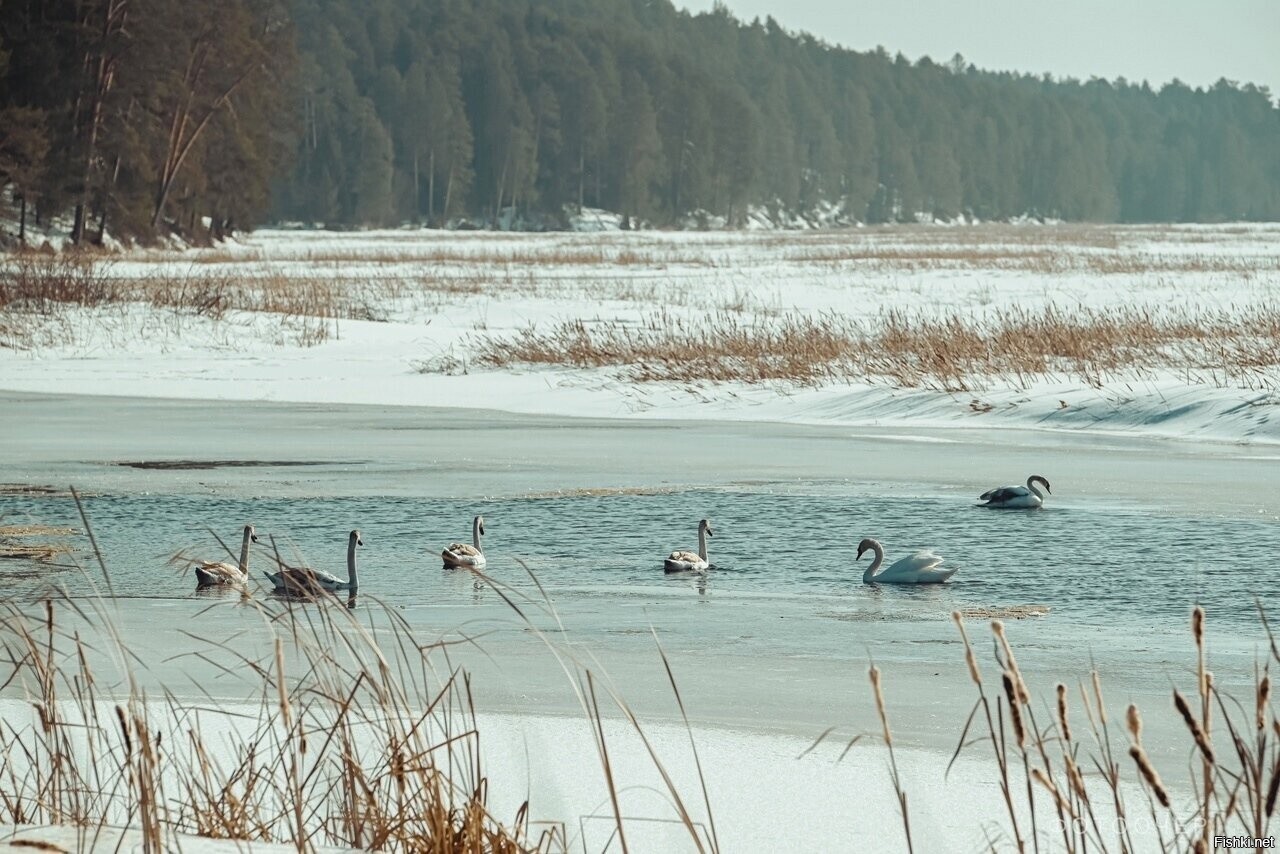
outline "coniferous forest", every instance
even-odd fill
[[[1077,81],[974,69],[959,56],[945,62],[843,50],[768,21],[739,21],[724,7],[700,16],[678,11],[666,0],[286,0],[6,0],[0,7],[0,182],[26,222],[70,216],[76,239],[92,243],[106,233],[147,239],[168,230],[199,238],[268,221],[292,220],[341,226],[492,221],[503,212],[549,223],[572,207],[599,207],[659,225],[712,219],[740,223],[749,205],[794,212],[836,209],[848,220],[883,222],[913,219],[917,213],[995,219],[1026,215],[1089,221],[1280,220],[1280,113],[1267,89],[1224,80],[1209,89],[1103,80]]]

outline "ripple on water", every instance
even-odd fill
[[[225,559],[209,528],[235,549],[240,525],[252,520],[262,540],[252,574],[265,567],[271,535],[284,555],[304,555],[311,565],[344,574],[346,533],[359,526],[363,535],[361,590],[404,605],[445,603],[474,595],[470,585],[440,567],[439,548],[469,535],[471,515],[484,513],[489,573],[517,587],[533,588],[524,566],[554,595],[658,601],[696,596],[712,602],[819,601],[841,607],[818,606],[836,620],[943,619],[956,609],[975,619],[1034,617],[1046,611],[1056,619],[1139,625],[1167,619],[1183,620],[1193,603],[1203,603],[1216,621],[1255,624],[1254,598],[1271,599],[1280,591],[1273,565],[1258,556],[1280,554],[1280,527],[1269,520],[1171,516],[1129,508],[1057,507],[1039,512],[991,512],[957,496],[921,498],[876,494],[856,496],[822,483],[811,493],[792,483],[784,494],[747,488],[697,491],[606,490],[476,501],[403,498],[242,499],[219,496],[98,495],[85,503],[111,572],[114,589],[122,595],[188,595],[193,584],[166,567],[164,559],[182,547],[209,559]],[[855,562],[856,543],[866,535],[882,540],[890,561],[919,548],[932,548],[959,570],[949,585],[898,589],[860,584],[864,562]],[[81,527],[73,501],[63,496],[0,495],[0,513],[7,523]],[[709,544],[714,569],[707,578],[664,577],[660,559],[673,549],[696,547],[697,519],[710,518],[716,532]],[[49,575],[18,578],[0,566],[11,592],[37,592]]]

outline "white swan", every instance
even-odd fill
[[[486,559],[481,547],[481,539],[485,532],[483,516],[476,516],[473,520],[473,544],[469,545],[462,543],[451,543],[442,551],[441,555],[445,568],[470,568],[479,569],[485,567]]]
[[[321,591],[332,591],[347,590],[356,593],[358,585],[356,547],[363,545],[359,530],[352,530],[349,536],[347,555],[348,580],[344,582],[328,572],[304,567],[283,567],[276,573],[264,573],[278,592],[298,593],[312,595]]]
[[[709,567],[706,538],[714,535],[708,519],[702,519],[699,524],[698,541],[698,549],[696,553],[688,551],[674,551],[664,561],[664,570],[669,573],[675,572],[692,571],[705,572]]]
[[[878,540],[866,538],[860,542],[856,559],[860,560],[863,554],[870,549],[876,556],[863,575],[863,583],[914,584],[942,583],[956,573],[956,569],[938,569],[939,565],[943,562],[943,558],[929,551],[920,551],[899,560],[877,574],[884,560],[884,549]]]
[[[987,503],[983,506],[1000,509],[1032,509],[1042,507],[1044,496],[1035,486],[1037,482],[1042,483],[1047,493],[1051,494],[1050,483],[1041,475],[1031,475],[1024,486],[1007,486],[990,490],[980,495],[979,500]]]
[[[238,566],[223,562],[199,561],[195,563],[194,570],[198,586],[203,587],[244,583],[248,578],[248,562],[251,544],[259,542],[253,525],[246,525],[243,530],[242,546]]]

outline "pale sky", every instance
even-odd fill
[[[744,22],[771,15],[788,30],[806,30],[825,40],[863,52],[881,45],[892,55],[901,52],[914,61],[924,54],[943,64],[958,52],[979,68],[1070,76],[1085,80],[1095,75],[1113,80],[1120,75],[1135,83],[1146,79],[1156,88],[1175,77],[1192,86],[1210,85],[1221,78],[1269,86],[1273,97],[1280,95],[1280,0],[1166,0],[1160,3],[1131,0],[826,0],[725,0],[725,4]],[[677,6],[696,12],[710,10],[713,0],[674,0]]]

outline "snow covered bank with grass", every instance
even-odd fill
[[[881,228],[834,232],[557,234],[265,231],[212,250],[131,252],[95,262],[109,297],[87,304],[58,300],[0,308],[0,390],[237,400],[492,408],[518,412],[602,417],[760,420],[859,425],[932,425],[1110,430],[1233,441],[1280,442],[1280,226],[987,226]],[[826,318],[866,336],[866,351],[893,321],[921,333],[910,350],[914,365],[952,358],[950,347],[962,332],[979,348],[1000,349],[990,325],[1013,313],[1071,319],[1085,312],[1129,319],[1108,331],[1111,362],[1095,366],[1089,354],[1039,353],[1041,368],[947,378],[946,365],[913,378],[825,367],[814,376],[757,380],[696,376],[706,340],[730,331],[771,329],[798,317],[812,326]],[[682,331],[665,359],[686,359],[678,380],[640,364],[597,364],[566,357],[560,365],[485,358],[522,335],[544,336],[554,329],[612,330],[625,339],[662,325],[666,317]],[[1178,320],[1184,340],[1143,342],[1131,318],[1166,314]],[[809,364],[825,365],[823,353],[801,353]],[[740,359],[749,361],[753,339],[747,334]]]

